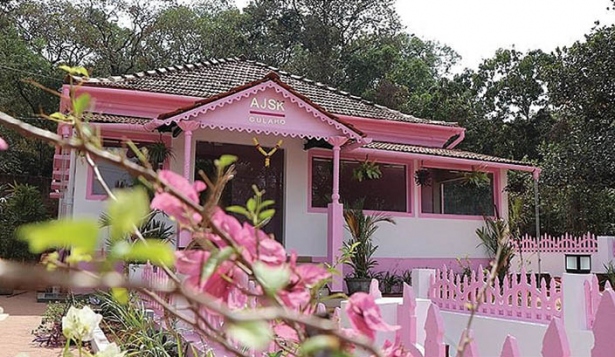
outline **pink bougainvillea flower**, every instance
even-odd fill
[[[179,199],[167,192],[160,191],[156,193],[150,205],[151,209],[157,209],[176,219],[180,224],[190,224],[191,221],[200,222],[202,218],[199,213],[195,212],[182,203]],[[165,184],[174,188],[185,196],[191,201],[195,203],[199,203],[199,193],[207,188],[203,181],[196,181],[193,185],[185,178],[174,172],[167,170],[161,170],[159,173],[159,179]]]
[[[183,274],[190,276],[195,276],[200,274],[202,266],[208,258],[210,253],[202,250],[185,250],[181,251],[175,251],[176,259],[175,266],[178,273]]]
[[[388,340],[386,340],[382,348],[383,355],[386,357],[413,357],[413,355],[408,351],[404,349],[402,345],[396,342],[395,344],[391,342]]]
[[[304,264],[297,266],[294,270],[299,279],[299,281],[308,287],[312,287],[314,286],[323,280],[328,279],[331,275],[323,266],[314,264]]]
[[[211,256],[211,252],[200,250],[185,250],[176,252],[176,268],[178,273],[183,274],[187,276],[183,283],[200,292],[206,293],[217,299],[219,299],[226,303],[232,308],[243,308],[247,302],[247,296],[236,286],[239,284],[247,285],[248,279],[247,274],[236,266],[229,260],[222,262],[209,277],[205,278],[202,275],[202,269],[204,265]]]
[[[376,331],[394,331],[400,328],[399,326],[393,326],[386,323],[382,318],[380,310],[375,302],[374,297],[364,292],[359,292],[354,294],[349,298],[346,310],[349,320],[353,328],[369,338],[369,339],[374,340]]]
[[[330,277],[330,273],[322,266],[313,264],[304,264],[296,265],[297,255],[293,251],[290,256],[289,263],[291,271],[291,277],[290,282],[285,289],[279,292],[278,295],[285,306],[295,309],[299,309],[306,312],[311,299],[311,288],[315,286],[321,281]]]
[[[235,234],[229,232],[232,238],[238,246],[243,247],[242,255],[247,262],[252,263],[257,260],[272,266],[280,266],[286,262],[286,252],[284,248],[281,244],[261,230],[255,228],[247,223],[243,223],[241,231],[236,231]]]
[[[0,136],[0,151],[3,151],[8,149],[8,145],[6,141],[2,138]]]

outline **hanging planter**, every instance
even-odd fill
[[[147,152],[147,156],[150,163],[155,169],[160,167],[168,158],[173,156],[172,148],[166,146],[164,142],[160,141],[158,142],[152,143],[146,146]]]
[[[382,177],[382,173],[378,164],[374,161],[369,161],[367,157],[366,157],[365,161],[361,162],[358,167],[353,170],[353,179],[357,180],[357,181],[361,182],[366,179],[368,180],[379,179]]]
[[[415,172],[414,177],[416,185],[421,186],[431,186],[432,182],[432,175],[430,170],[428,169],[423,168],[416,171]]]

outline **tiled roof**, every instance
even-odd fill
[[[272,71],[277,72],[281,80],[329,112],[335,114],[404,122],[419,123],[448,126],[457,126],[456,123],[422,119],[372,103],[361,98],[300,76],[293,75],[262,63],[234,58],[207,61],[193,64],[181,65],[127,75],[104,78],[92,78],[83,81],[85,85],[127,89],[207,98],[261,79]]]
[[[143,118],[127,116],[99,113],[87,113],[84,115],[87,120],[91,122],[110,123],[135,124],[139,124],[144,125],[152,120],[148,118]]]
[[[403,152],[428,155],[475,160],[498,163],[512,164],[516,165],[532,167],[533,164],[525,162],[497,157],[481,154],[458,150],[452,149],[437,148],[403,144],[399,144],[383,142],[372,142],[372,143],[365,145],[364,148],[389,151]]]

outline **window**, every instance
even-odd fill
[[[430,168],[428,169],[421,169],[424,174],[422,175],[423,181],[421,185],[421,209],[422,213],[431,213],[438,214],[488,216],[494,215],[494,181],[492,173],[475,172],[455,170],[435,169]]]
[[[97,160],[96,164],[100,172],[102,177],[110,189],[132,187],[135,183],[135,178],[124,169],[113,164],[101,160]],[[104,149],[117,154],[126,156],[128,160],[139,164],[140,162],[134,153],[129,148],[125,147],[120,139],[105,138],[103,143]],[[107,195],[101,184],[95,177],[92,168],[88,166],[88,184],[86,198],[96,200],[101,199],[105,199]],[[134,142],[138,148],[147,147],[151,150],[157,149],[159,147],[158,143],[163,143],[160,141],[155,141],[149,142]],[[165,149],[167,152],[169,149]]]
[[[113,164],[103,161],[98,161],[97,165],[102,177],[109,188],[113,189],[118,188],[132,187],[134,184],[134,178],[123,168]],[[106,196],[106,193],[99,181],[92,177],[91,186],[91,195],[96,196]],[[115,149],[113,150],[109,149],[109,151],[122,150],[120,149]],[[138,163],[138,160],[134,161]]]
[[[398,164],[378,163],[382,176],[378,179],[365,179],[360,182],[353,177],[353,172],[361,163],[357,161],[341,160],[340,171],[340,201],[347,205],[357,205],[362,203],[362,207],[367,210],[398,212],[408,212],[407,197],[407,166]],[[311,199],[312,207],[325,208],[331,201],[333,174],[333,163],[331,158],[312,157],[312,175]]]

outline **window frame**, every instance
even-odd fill
[[[382,157],[377,155],[369,154],[369,159],[374,160],[379,164],[402,165],[406,167],[406,181],[405,185],[406,191],[405,195],[406,201],[406,212],[379,210],[363,210],[367,214],[385,213],[393,217],[414,217],[413,196],[413,182],[414,164],[413,159],[406,160],[387,157]],[[312,207],[312,188],[313,158],[328,159],[333,159],[333,152],[321,149],[313,149],[308,151],[308,172],[307,195],[307,213],[328,213],[328,207]],[[341,153],[340,157],[340,161],[365,161],[365,154],[357,154]]]
[[[494,207],[494,213],[496,214],[501,211],[501,199],[502,195],[501,188],[501,174],[499,168],[481,167],[477,168],[476,166],[453,164],[424,163],[416,169],[418,170],[422,168],[443,170],[474,171],[480,171],[493,175],[493,195],[492,199]],[[423,205],[422,198],[422,186],[417,185],[418,187],[418,212],[417,216],[420,218],[435,218],[442,219],[465,220],[484,220],[484,215],[462,215],[438,213],[424,213],[422,209]],[[487,218],[492,218],[495,216],[487,216]]]
[[[101,137],[104,143],[105,140],[131,140],[136,143],[154,143],[160,141],[164,142],[168,147],[172,147],[172,141],[170,136],[166,135],[161,135],[158,133],[127,133],[114,130],[105,130],[103,125],[101,128]],[[93,189],[94,181],[96,180],[93,169],[90,165],[86,163],[87,167],[86,190],[86,195],[85,199],[89,201],[105,201],[109,196],[105,194],[97,194],[93,193]],[[163,169],[169,169],[170,165],[170,157],[163,164]]]

